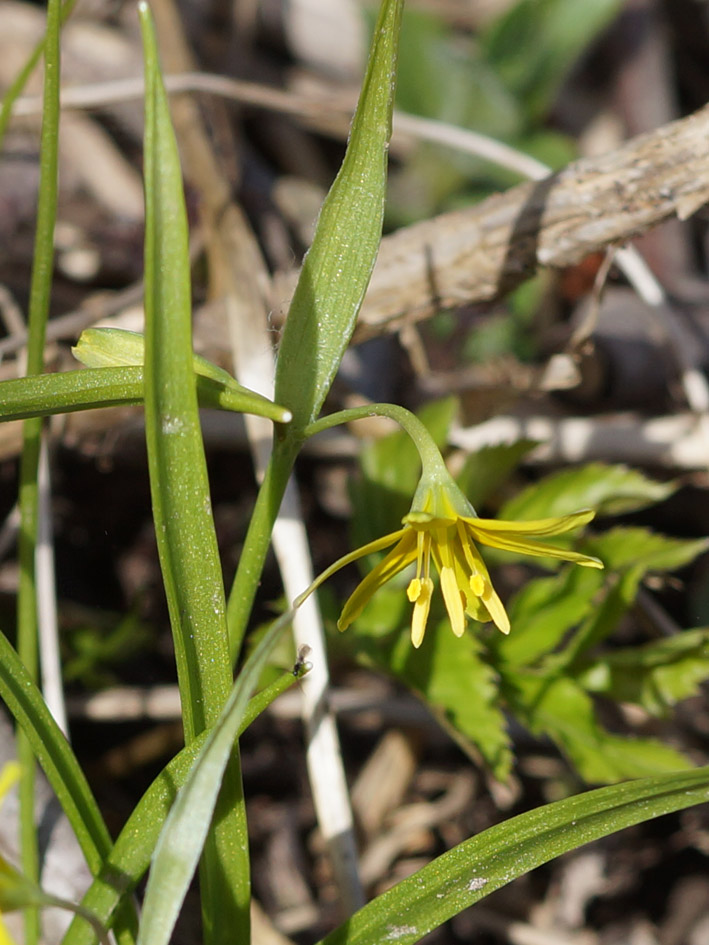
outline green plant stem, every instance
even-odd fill
[[[394,420],[409,434],[419,453],[423,465],[429,470],[441,468],[448,477],[438,448],[425,427],[417,417],[405,408],[391,404],[373,404],[365,407],[348,409],[322,418],[306,426],[302,434],[289,428],[281,428],[282,436],[276,439],[270,462],[258,495],[227,605],[230,651],[233,662],[238,658],[269,545],[272,531],[295,459],[304,439],[337,425],[376,416],[383,416]]]
[[[14,104],[23,91],[29,78],[36,67],[45,49],[45,40],[43,37],[37,44],[24,65],[7,90],[0,106],[0,151],[2,147],[5,134],[11,117]],[[77,0],[66,0],[61,9],[60,18],[60,25],[64,23],[75,7]]]
[[[271,535],[301,441],[286,437],[275,441],[273,451],[256,500],[236,573],[227,602],[227,617],[230,653],[233,665],[238,660],[271,539]]]
[[[40,183],[30,291],[28,327],[27,373],[38,374],[43,370],[43,352],[52,280],[53,258],[53,238],[56,214],[57,194],[60,59],[59,40],[61,9],[59,0],[49,0],[45,46],[45,68],[40,160]],[[18,652],[32,679],[36,680],[38,672],[37,614],[35,576],[35,553],[38,523],[38,491],[37,482],[42,420],[32,419],[25,421],[20,469],[19,506],[20,510],[18,617],[17,640]],[[37,883],[39,879],[39,856],[34,820],[35,764],[31,748],[24,734],[18,732],[18,757],[21,767],[19,792],[20,808],[21,863],[25,877]],[[25,945],[36,945],[40,933],[37,909],[25,911]]]
[[[340,411],[317,420],[307,426],[304,431],[304,436],[308,438],[335,426],[362,419],[377,417],[384,417],[394,420],[409,435],[419,454],[423,466],[431,470],[442,464],[440,450],[424,425],[415,415],[405,408],[397,405],[385,403],[377,403],[358,408],[352,408]]]

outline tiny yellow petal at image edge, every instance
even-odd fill
[[[508,551],[532,556],[557,558],[587,567],[603,568],[603,563],[596,558],[535,540],[563,534],[590,523],[595,514],[593,510],[583,510],[566,516],[524,522],[502,521],[478,518],[467,503],[471,515],[462,515],[454,506],[460,506],[460,494],[446,495],[447,490],[439,489],[425,495],[404,519],[402,529],[374,541],[341,558],[319,576],[297,602],[302,602],[316,587],[344,566],[365,556],[394,546],[389,552],[358,585],[345,604],[337,626],[344,631],[359,616],[376,591],[408,566],[415,563],[417,571],[407,587],[407,596],[413,605],[411,636],[414,647],[420,647],[424,636],[433,592],[431,560],[439,577],[441,590],[453,632],[462,637],[468,617],[481,622],[492,621],[502,633],[510,633],[510,622],[504,606],[495,590],[476,543]]]
[[[19,778],[19,766],[17,762],[12,761],[7,763],[0,772],[0,804],[5,796]],[[2,919],[2,912],[8,909],[0,906],[0,945],[15,945],[14,941],[10,935]],[[10,874],[14,872],[2,857],[0,857],[0,870],[4,876],[9,869]],[[0,878],[0,887],[3,881]]]
[[[0,915],[0,945],[17,945],[14,941],[7,930],[2,920],[2,918]]]

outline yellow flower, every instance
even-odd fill
[[[11,911],[10,899],[6,894],[6,887],[14,888],[15,872],[4,858],[0,856],[0,945],[14,945],[14,941],[10,935],[2,919],[2,911]],[[19,766],[17,762],[11,761],[6,764],[0,772],[0,804],[8,792],[16,782],[19,776]]]
[[[499,521],[479,518],[452,479],[439,469],[437,475],[422,478],[416,493],[411,510],[402,521],[402,528],[362,547],[338,560],[320,576],[299,600],[303,599],[322,582],[342,567],[367,555],[395,545],[384,558],[359,584],[346,602],[337,626],[343,631],[357,618],[377,590],[409,565],[416,563],[416,572],[407,589],[407,597],[413,604],[411,636],[414,647],[420,647],[424,636],[434,587],[431,560],[439,576],[441,590],[453,631],[458,637],[464,633],[467,616],[482,622],[491,620],[506,635],[510,630],[510,622],[504,607],[492,584],[487,568],[476,546],[476,542],[504,550],[535,556],[554,557],[589,567],[603,568],[599,559],[534,540],[564,534],[591,521],[595,513],[591,510],[585,510],[561,517],[522,522]]]

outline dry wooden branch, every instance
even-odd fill
[[[705,145],[709,131],[709,106],[689,117],[669,124],[652,133],[636,137],[617,150],[603,156],[579,160],[543,180],[524,183],[468,209],[452,212],[398,231],[382,240],[379,258],[360,317],[355,339],[359,341],[426,318],[439,308],[494,300],[532,274],[539,266],[567,266],[608,245],[622,243],[674,215],[684,220],[709,200],[709,154]]]

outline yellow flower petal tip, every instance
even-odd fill
[[[452,479],[446,479],[439,469],[436,480],[421,479],[410,513],[403,520],[403,528],[347,555],[334,564],[315,581],[301,598],[306,596],[338,569],[374,551],[390,548],[385,557],[359,584],[346,602],[338,623],[338,629],[344,630],[355,620],[378,589],[410,565],[415,564],[415,575],[407,586],[406,595],[413,608],[411,623],[411,640],[415,648],[420,647],[424,638],[434,586],[431,574],[434,569],[439,575],[442,594],[454,634],[459,637],[464,634],[468,616],[481,622],[491,621],[502,634],[510,634],[510,620],[503,604],[494,588],[477,543],[517,553],[540,557],[551,557],[588,567],[602,569],[604,564],[597,558],[537,540],[567,533],[588,523],[596,514],[591,510],[583,510],[566,516],[523,522],[479,519]]]

